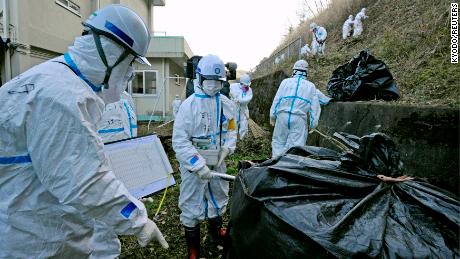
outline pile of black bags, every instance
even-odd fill
[[[341,101],[348,101],[371,100],[377,99],[389,101],[399,99],[399,92],[394,79],[385,63],[371,55],[368,50],[363,50],[361,53],[353,58],[347,63],[334,70],[330,79],[327,85],[327,90],[329,94],[334,100]]]
[[[329,149],[309,146],[292,148],[283,156],[277,160],[269,160],[255,165],[249,162],[242,162],[240,171],[234,185],[229,224],[230,240],[227,246],[227,258],[327,258],[331,257],[350,258],[459,258],[459,243],[460,209],[458,197],[418,179],[394,183],[383,182],[376,176],[380,174],[396,178],[404,173],[395,144],[385,134],[375,133],[361,138],[345,134],[338,136],[351,148],[349,152],[338,153]]]

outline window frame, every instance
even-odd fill
[[[55,3],[67,10],[76,15],[79,17],[82,17],[80,13],[82,7],[73,1],[69,0],[55,0]],[[78,7],[79,10],[78,11],[70,7],[70,3]],[[66,5],[60,1],[66,1],[67,3],[67,5]]]
[[[129,90],[130,94],[134,97],[157,97],[158,95],[157,90],[158,92],[159,83],[160,81],[158,76],[159,74],[159,70],[146,70],[140,69],[142,70],[134,70],[134,73],[138,73],[142,72],[142,85],[143,93],[133,93],[132,84],[132,80],[129,84]],[[145,86],[146,82],[145,72],[153,72],[155,73],[156,83],[156,93],[154,94],[145,94],[146,90]]]

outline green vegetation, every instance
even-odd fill
[[[374,1],[360,0],[356,1],[342,0],[332,0],[329,7],[316,17],[301,24],[291,32],[274,52],[279,50],[295,39],[302,37],[308,42],[312,40],[308,28],[309,21],[314,21],[326,28],[328,32],[326,55],[318,58],[307,58],[310,66],[309,74],[310,80],[318,86],[321,90],[326,91],[326,85],[334,69],[345,63],[362,50],[368,48],[374,56],[387,64],[396,80],[401,94],[401,99],[395,103],[424,104],[439,104],[459,107],[460,90],[457,85],[460,72],[460,66],[450,63],[449,1],[400,0],[388,0]],[[349,14],[355,15],[362,7],[366,7],[366,12],[369,18],[364,21],[364,31],[360,38],[341,40],[341,26]],[[281,69],[289,74],[296,57],[286,61],[275,69]],[[256,71],[256,77],[262,76],[267,73],[260,74]]]

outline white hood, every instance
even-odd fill
[[[68,52],[70,56],[84,77],[97,87],[100,87],[105,77],[106,67],[99,55],[92,35],[84,35],[76,38],[73,45],[69,47]],[[109,89],[102,89],[98,94],[103,99],[106,104],[118,101],[120,100],[120,95],[124,90],[128,82],[130,64],[134,57],[135,56],[129,55],[112,70],[109,80]],[[101,35],[101,44],[105,54],[108,64],[113,65],[118,59],[125,49],[123,48],[111,40]]]

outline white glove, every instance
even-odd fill
[[[147,218],[147,222],[141,231],[138,235],[138,242],[141,247],[145,247],[150,241],[155,240],[159,242],[163,248],[167,249],[169,246],[159,229],[153,221]]]
[[[204,180],[208,180],[212,179],[212,177],[211,170],[207,167],[209,166],[205,166],[203,167],[197,171],[197,173],[200,178],[200,179]]]
[[[274,127],[275,125],[275,118],[271,117],[270,118],[270,125]]]
[[[227,147],[222,147],[220,150],[219,155],[218,164],[217,162],[216,168],[220,167],[223,162],[224,162],[225,158],[229,155],[230,151],[229,150]]]

